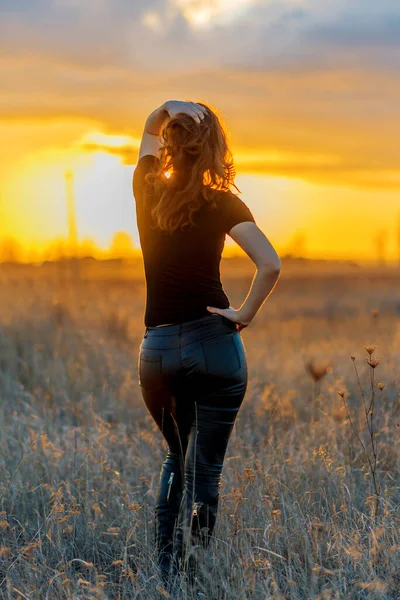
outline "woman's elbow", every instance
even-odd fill
[[[258,269],[261,270],[269,275],[276,276],[274,277],[279,277],[281,270],[281,263],[280,259],[278,255],[274,256],[276,257],[263,261],[258,265]]]

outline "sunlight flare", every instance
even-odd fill
[[[231,21],[240,17],[247,9],[258,2],[255,0],[171,0],[171,4],[179,10],[190,25],[195,28],[199,28],[206,27],[214,23],[223,24],[227,25]]]

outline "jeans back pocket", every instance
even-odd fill
[[[232,334],[225,334],[215,339],[205,340],[201,342],[207,374],[224,378],[232,375],[238,371],[242,366],[242,361]]]
[[[152,354],[145,350],[141,350],[139,353],[138,362],[138,377],[140,386],[150,390],[159,388],[162,384],[162,357],[158,354]]]

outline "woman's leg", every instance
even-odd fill
[[[196,573],[195,558],[189,558],[190,545],[195,544],[204,548],[208,546],[216,523],[219,501],[219,487],[224,460],[230,436],[247,388],[247,368],[246,357],[240,334],[234,333],[230,343],[225,335],[211,344],[201,344],[203,359],[199,361],[188,380],[186,395],[194,400],[194,413],[190,431],[184,466],[184,486],[181,511],[176,531],[175,548],[175,557],[180,566],[187,565],[192,578]]]
[[[176,406],[176,400],[167,387],[159,387],[155,389],[146,389],[145,382],[142,378],[141,386],[143,400],[168,444],[168,451],[161,468],[156,498],[155,515],[155,546],[157,563],[160,568],[164,583],[167,584],[169,580],[173,547],[173,535],[182,499],[185,456],[191,424],[190,410],[177,415]]]

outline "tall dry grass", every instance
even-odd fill
[[[283,598],[287,599],[400,598],[399,400],[400,304],[398,276],[359,271],[355,274],[284,274],[275,292],[251,326],[242,332],[249,365],[249,387],[229,445],[223,472],[219,513],[214,539],[204,563],[201,596],[214,600]],[[142,334],[144,289],[141,280],[85,280],[75,283],[25,268],[24,273],[1,269],[0,332],[0,597],[7,599],[140,599],[167,598],[154,565],[154,506],[160,468],[166,452],[166,443],[143,406],[137,381],[137,353]],[[243,298],[252,275],[237,277],[232,274],[224,282],[234,306]],[[194,598],[183,579],[181,598]],[[373,368],[365,359],[380,361]],[[377,346],[371,354],[365,346]]]

